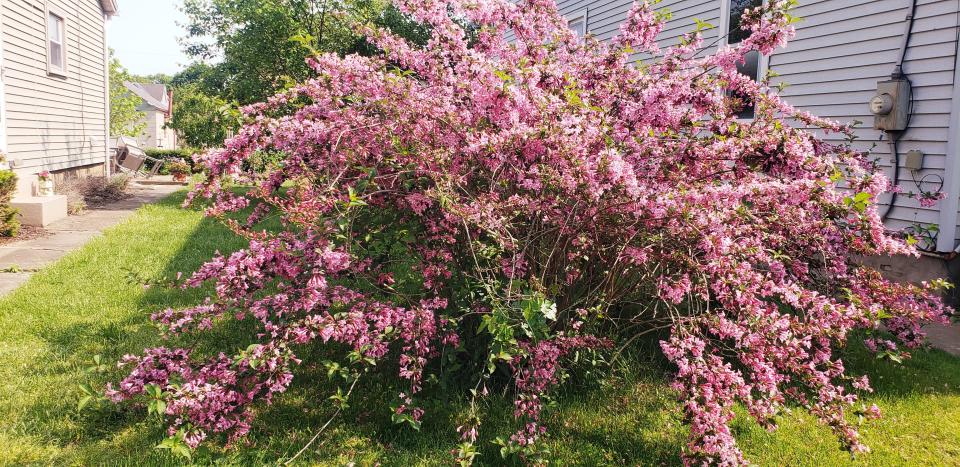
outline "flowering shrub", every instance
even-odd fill
[[[191,166],[187,162],[180,158],[176,158],[167,161],[165,165],[170,174],[176,177],[185,177],[191,173]]]
[[[890,184],[847,144],[829,144],[802,128],[814,127],[825,133],[850,133],[848,128],[793,109],[767,87],[735,72],[748,50],[768,54],[793,35],[787,1],[776,0],[744,13],[742,23],[752,34],[735,47],[706,52],[699,27],[675,47],[661,48],[655,41],[663,19],[646,3],[636,3],[612,43],[576,38],[551,0],[395,1],[394,5],[433,31],[426,47],[412,45],[384,30],[359,26],[382,53],[374,57],[324,55],[310,61],[318,77],[243,111],[247,122],[223,149],[196,156],[210,176],[187,200],[208,199],[207,215],[221,217],[250,246],[228,256],[217,256],[180,284],[183,288],[214,284],[215,292],[201,306],[153,314],[172,344],[122,359],[130,374],[106,392],[115,401],[146,397],[167,421],[172,438],[192,447],[217,434],[232,442],[248,433],[256,404],[265,404],[287,389],[309,348],[337,343],[349,349],[342,362],[325,362],[331,374],[343,376],[351,387],[378,362],[392,362],[405,383],[393,412],[394,421],[417,426],[424,414],[416,399],[444,355],[461,362],[458,376],[473,376],[475,398],[484,397],[499,368],[512,374],[519,430],[497,441],[532,464],[546,461],[538,442],[547,429],[539,422],[549,391],[564,380],[570,360],[579,352],[598,352],[651,330],[668,329],[662,351],[676,367],[675,385],[691,430],[685,459],[691,463],[745,464],[729,428],[737,403],[768,428],[788,404],[802,406],[830,425],[851,452],[863,451],[853,419],[878,415],[876,408],[857,407],[858,393],[870,390],[866,377],[847,374],[835,353],[856,329],[868,333],[876,350],[897,359],[922,342],[921,323],[946,319],[934,285],[896,285],[850,259],[857,255],[917,253],[886,233],[872,201]],[[181,335],[209,330],[225,320],[254,319],[258,328],[243,353],[207,355],[174,345]],[[483,414],[477,408],[460,428],[459,460],[471,462]],[[267,154],[283,156],[263,173],[249,171],[249,160]],[[269,214],[283,220],[280,232],[260,231],[257,223]],[[735,118],[744,103],[754,104],[757,118],[746,123]],[[649,58],[640,65],[631,64],[638,52]],[[333,396],[341,404],[350,390]],[[231,189],[237,179],[248,189]]]

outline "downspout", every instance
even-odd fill
[[[111,98],[110,93],[111,87],[109,69],[110,71],[110,58],[108,42],[108,24],[110,17],[109,13],[103,12],[103,46],[104,66],[105,100],[104,119],[105,117],[104,132],[104,142],[105,174],[108,178],[112,176],[112,160],[110,146],[110,140]]]
[[[951,106],[944,172],[944,190],[947,195],[941,203],[941,208],[939,214],[939,224],[940,230],[938,234],[937,251],[942,252],[954,252],[956,240],[956,230],[960,205],[960,159],[960,116],[960,69],[957,65],[957,58],[960,53],[960,30],[958,30],[955,48],[953,83],[953,89],[951,99]],[[958,27],[960,27],[960,6],[958,8]]]

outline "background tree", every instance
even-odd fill
[[[219,97],[242,105],[260,101],[308,76],[310,71],[304,59],[315,50],[343,53],[353,51],[361,42],[349,25],[374,20],[383,10],[382,2],[375,0],[332,1],[328,0],[184,0],[183,10],[187,17],[187,34],[183,41],[186,53],[199,60],[221,59],[220,63],[207,70],[208,76],[221,84],[207,87],[220,88]]]
[[[154,73],[156,74],[144,75],[138,75],[135,77],[141,81],[141,82],[159,84],[170,84],[172,76],[168,75],[164,73]]]
[[[163,82],[174,88],[175,94],[181,97],[174,100],[175,121],[170,126],[180,132],[182,141],[201,147],[211,147],[221,143],[210,139],[229,132],[230,128],[215,130],[210,126],[218,121],[231,121],[230,117],[207,119],[215,109],[228,105],[234,108],[261,101],[310,77],[313,72],[307,65],[307,57],[327,52],[343,55],[354,53],[367,56],[377,53],[377,49],[355,31],[357,25],[368,24],[387,30],[414,43],[425,45],[430,29],[382,0],[185,0],[182,9],[187,16],[186,35],[182,40],[186,53],[198,61]]]
[[[428,28],[410,18],[382,0],[184,0],[183,10],[187,17],[187,34],[182,40],[186,54],[200,61],[221,60],[215,65],[193,65],[179,74],[201,83],[203,92],[243,105],[261,101],[277,92],[312,75],[305,58],[320,52],[330,52],[342,55],[353,53],[371,55],[376,49],[354,31],[358,24],[371,24],[390,31],[415,43],[423,44],[429,36]]]
[[[170,78],[170,80],[167,84],[176,89],[182,87],[190,85],[197,85],[204,93],[212,95],[220,95],[223,91],[218,85],[223,81],[219,77],[215,67],[206,63],[198,62],[194,62]]]
[[[211,96],[202,92],[197,84],[192,83],[179,87],[176,91],[175,105],[168,126],[178,132],[183,143],[193,148],[207,148],[220,146],[223,142],[239,124],[237,111],[225,101],[215,96]]]
[[[146,124],[143,120],[144,113],[136,110],[143,100],[125,88],[124,82],[141,80],[128,72],[114,55],[111,49],[109,67],[110,119],[110,135],[118,135],[138,136],[144,131]]]

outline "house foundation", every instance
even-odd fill
[[[21,223],[27,225],[44,227],[68,216],[68,202],[67,197],[62,195],[48,196],[39,196],[37,173],[18,173],[18,192],[11,202],[11,206],[19,210]],[[56,187],[68,180],[86,177],[105,175],[105,165],[101,163],[61,170],[51,173]]]

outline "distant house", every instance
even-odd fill
[[[109,127],[108,58],[106,21],[117,12],[117,0],[1,0],[0,5],[0,136],[0,146],[20,180],[18,199],[26,203],[51,200],[30,200],[34,192],[38,173],[45,170],[52,172],[56,178],[87,174],[103,175],[108,168]]]
[[[796,36],[786,48],[764,58],[753,52],[740,67],[740,72],[756,79],[770,70],[777,74],[771,82],[789,85],[780,93],[790,104],[819,116],[846,122],[859,121],[857,146],[874,153],[889,178],[896,179],[902,192],[943,192],[947,197],[932,206],[919,203],[917,199],[889,194],[878,200],[888,228],[897,230],[907,228],[938,229],[921,235],[928,253],[923,260],[890,259],[880,266],[895,278],[914,280],[946,275],[943,259],[960,244],[960,72],[957,59],[960,9],[956,0],[800,0],[792,14],[800,18]],[[672,13],[658,39],[661,46],[676,45],[683,34],[696,28],[695,18],[717,26],[704,32],[704,44],[716,47],[742,40],[743,34],[737,25],[744,8],[756,8],[762,0],[663,0],[655,5]],[[634,0],[557,0],[558,6],[567,19],[570,29],[605,41],[615,36]],[[875,127],[871,104],[889,90],[893,74],[907,88],[905,130],[884,131]],[[741,117],[749,119],[750,108]]]
[[[137,138],[142,148],[171,149],[176,149],[178,145],[176,132],[172,129],[165,127],[172,113],[173,92],[162,84],[147,84],[131,82],[125,82],[124,85],[133,93],[142,99],[142,104],[136,109],[145,114],[142,121],[146,123],[146,127],[142,135],[129,135]]]

